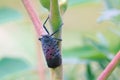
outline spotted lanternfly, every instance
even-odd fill
[[[43,26],[46,31],[48,34],[47,35],[43,35],[41,36],[43,37],[38,39],[40,40],[42,44],[42,48],[47,62],[48,67],[51,68],[55,68],[61,65],[62,61],[59,47],[58,45],[59,41],[63,41],[61,39],[55,38],[52,36],[55,34],[59,31],[63,24],[61,24],[59,28],[57,29],[59,30],[57,30],[51,34],[49,34],[49,32],[45,26],[46,22],[48,21],[49,17],[48,17],[44,23]]]

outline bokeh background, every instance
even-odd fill
[[[63,38],[62,45],[63,64],[64,72],[64,80],[96,80],[96,79],[101,72],[109,62],[120,49],[120,27],[119,23],[120,19],[120,0],[68,0],[68,7],[66,12],[63,16],[62,18],[63,18],[64,25],[62,29],[62,40]],[[21,1],[22,0],[0,0],[0,80],[39,80],[38,68],[39,58],[38,48],[40,52],[42,52],[40,44],[36,35],[36,33],[32,23]],[[39,14],[39,16],[42,22],[44,22],[48,15],[49,14],[47,10],[41,6],[39,0],[31,0],[35,6],[36,7],[34,7]],[[119,64],[114,71],[108,79],[109,80],[119,80],[120,71]],[[49,70],[46,65],[46,73],[42,75],[46,75],[46,79],[49,80],[50,75]],[[47,25],[47,26],[49,30],[49,25]]]

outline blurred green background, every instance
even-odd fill
[[[96,80],[97,77],[109,62],[120,49],[120,28],[119,24],[120,16],[120,5],[119,7],[120,1],[118,0],[68,0],[68,7],[66,12],[63,16],[63,19],[64,25],[62,29],[63,30],[62,37],[63,41],[62,42],[63,68],[64,66],[64,80]],[[42,52],[40,44],[37,37],[36,38],[36,33],[32,23],[21,1],[22,0],[0,0],[0,80],[39,80],[39,76],[38,72],[37,67],[39,60],[38,54],[39,56],[37,49],[39,48],[40,52]],[[32,1],[35,6],[35,8],[39,14],[40,19],[41,19],[43,23],[47,17],[48,13],[46,9],[41,6],[39,0],[32,0]],[[108,80],[119,80],[120,71],[119,66],[118,66],[109,78]],[[49,80],[49,71],[46,67],[46,74],[48,79],[46,80]],[[48,27],[49,29],[49,25],[47,25]]]

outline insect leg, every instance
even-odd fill
[[[39,38],[40,42],[42,38]]]
[[[63,39],[53,38],[59,41],[63,41],[61,40]]]
[[[49,16],[48,16],[43,25],[44,28],[49,35],[49,32],[46,27],[45,25],[49,18]]]
[[[58,29],[49,36],[52,36],[58,32],[61,28],[63,24],[63,22]]]

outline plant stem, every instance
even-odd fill
[[[63,70],[62,65],[54,69],[52,68],[50,68],[51,74],[51,80],[63,80],[63,73],[62,68]]]
[[[105,69],[100,75],[97,80],[106,80],[115,68],[119,62],[120,60],[120,50],[113,59],[108,65]]]
[[[35,11],[33,6],[30,0],[22,0],[23,3],[32,21],[36,30],[38,37],[43,34],[46,34],[45,30],[44,30],[41,22],[38,15]]]
[[[60,14],[58,2],[58,0],[50,0],[50,22],[53,32],[57,30],[60,26],[62,24],[62,20]],[[62,64],[56,68],[52,69],[54,68],[50,68],[51,74],[51,80],[63,80],[63,69]],[[61,38],[61,31],[60,31],[56,33],[54,37],[57,38]],[[59,45],[60,51],[61,53],[61,42],[59,42],[58,47]]]
[[[50,0],[50,23],[52,27],[53,31],[53,32],[57,30],[60,26],[62,23],[62,21],[59,8],[58,0]],[[61,36],[61,31],[57,32],[59,33],[56,33],[55,37],[58,38],[62,37]]]
[[[36,31],[37,33],[37,39],[40,35],[45,34],[46,34],[45,30],[44,30],[41,22],[36,12],[35,11],[33,6],[30,0],[22,0],[23,3],[29,15],[30,16],[33,23]],[[39,45],[38,44],[40,43],[36,43],[37,45],[37,51],[39,60],[38,64],[39,64],[38,68],[39,66],[39,71],[38,69],[40,76],[40,80],[45,80],[45,66],[43,58],[41,53],[39,49]],[[37,40],[36,42],[38,42]]]
[[[39,70],[38,71],[40,76],[40,80],[46,80],[46,74],[45,76],[46,72],[45,74],[46,70],[45,63],[44,64],[45,60],[44,62],[44,56],[41,52],[40,50],[40,46],[38,42],[38,39],[36,42],[36,50],[38,54],[38,68]]]

